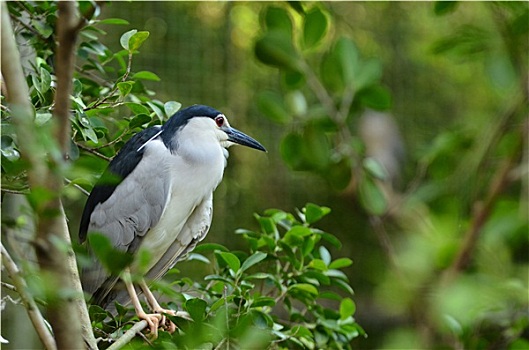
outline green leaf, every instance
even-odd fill
[[[119,18],[106,18],[108,19],[103,19],[98,21],[98,24],[102,24],[119,25],[128,25],[129,23],[127,20]]]
[[[325,240],[331,244],[335,247],[341,250],[342,244],[338,238],[337,238],[333,235],[329,233],[324,233],[326,232],[322,233],[321,232],[321,237]]]
[[[345,281],[341,279],[336,278],[332,278],[334,279],[331,279],[331,284],[334,285],[335,285],[341,288],[345,291],[352,295],[354,294],[354,292],[351,286]]]
[[[361,61],[357,68],[354,72],[354,75],[351,81],[351,85],[353,86],[355,91],[359,91],[364,88],[374,84],[378,82],[381,78],[382,74],[382,65],[379,59],[374,58],[370,59]]]
[[[296,235],[294,236],[303,237],[309,236],[312,234],[312,230],[311,232],[310,228],[300,225],[295,225],[297,226],[293,226],[288,232],[287,230],[287,234]]]
[[[441,1],[436,1],[434,5],[434,11],[435,15],[440,16],[448,14],[455,11],[456,8],[458,4],[458,1],[450,1],[445,0]]]
[[[147,31],[141,31],[133,34],[130,38],[128,43],[129,49],[129,51],[134,51],[140,48],[144,41],[148,38],[150,33]]]
[[[31,19],[31,25],[42,37],[47,39],[48,38],[53,34],[53,27],[44,21],[35,19]]]
[[[282,80],[283,84],[287,89],[291,90],[300,89],[304,86],[306,82],[305,77],[302,73],[295,71],[287,70],[283,70],[282,73]]]
[[[99,140],[96,133],[94,129],[91,126],[86,128],[81,128],[80,130],[84,140],[90,140],[94,142],[94,143],[98,143],[99,141]]]
[[[305,16],[304,20],[303,31],[303,37],[306,48],[311,48],[315,46],[322,40],[326,33],[328,29],[328,22],[327,18],[323,12],[319,7],[313,7]]]
[[[329,163],[331,154],[331,147],[327,136],[320,128],[310,125],[305,128],[303,136],[303,157],[312,169],[319,170],[325,169]]]
[[[340,269],[346,267],[351,266],[353,262],[351,259],[347,258],[340,258],[333,261],[329,264],[329,268],[332,269]]]
[[[258,95],[257,104],[260,111],[268,118],[273,121],[277,123],[283,124],[287,124],[291,122],[291,115],[287,111],[282,97],[278,93],[270,91],[263,91]]]
[[[382,215],[386,212],[387,208],[387,203],[384,195],[382,191],[374,181],[371,177],[364,176],[359,185],[359,198],[365,210],[372,215],[378,216]]]
[[[317,270],[324,271],[325,271],[328,269],[326,264],[323,260],[319,259],[313,259],[308,265],[308,266]]]
[[[145,114],[150,115],[150,110],[146,107],[138,103],[128,102],[124,104],[127,107],[135,114]]]
[[[126,82],[121,82],[117,83],[117,86],[120,92],[120,95],[123,97],[127,96],[131,91],[133,87],[134,83],[135,82],[129,81],[124,81]]]
[[[352,169],[350,161],[347,157],[342,157],[340,160],[331,162],[328,167],[324,174],[325,178],[333,188],[340,191],[346,188],[350,184],[352,176]]]
[[[37,111],[36,114],[35,118],[35,122],[37,126],[42,126],[52,118],[52,113],[45,111]]]
[[[274,280],[274,276],[268,273],[260,272],[253,274],[246,277],[244,278],[249,279],[267,279]]]
[[[341,301],[339,310],[340,314],[340,319],[344,320],[348,318],[349,317],[353,316],[356,310],[356,306],[353,300],[349,298],[345,298]]]
[[[320,246],[319,249],[319,253],[321,258],[327,267],[330,264],[331,260],[331,255],[327,248],[323,246]]]
[[[268,254],[258,251],[252,255],[245,260],[242,265],[240,269],[240,273],[245,271],[254,265],[260,262],[266,258]]]
[[[308,270],[304,272],[302,276],[308,278],[316,280],[320,283],[318,284],[326,285],[330,285],[330,277],[327,276],[323,273],[327,270],[326,266],[324,269],[318,269]],[[322,297],[320,292],[320,297]]]
[[[204,243],[199,245],[192,251],[196,253],[197,253],[209,251],[213,251],[218,250],[223,252],[227,252],[230,250],[224,246],[219,244],[213,243]]]
[[[300,283],[292,285],[287,289],[290,291],[301,291],[309,294],[313,296],[317,296],[318,294],[318,289],[314,286],[310,284],[304,283]]]
[[[89,313],[90,319],[91,321],[96,323],[104,321],[109,315],[110,317],[110,312],[109,312],[97,305],[92,304],[89,308]]]
[[[130,51],[129,48],[129,41],[132,36],[138,32],[136,29],[134,29],[124,33],[120,38],[120,43],[123,48],[128,51]]]
[[[155,73],[148,71],[141,71],[132,75],[132,79],[144,80],[155,81],[160,81],[160,79]]]
[[[146,102],[148,106],[152,109],[160,121],[163,121],[164,119],[164,112],[162,111],[163,105],[160,106],[156,104],[158,103],[162,104],[161,103],[160,101],[151,100],[153,101],[148,101]]]
[[[174,101],[169,101],[164,104],[164,110],[167,117],[169,118],[173,116],[181,108],[182,104],[178,102]]]
[[[380,180],[384,180],[388,178],[388,175],[386,169],[375,159],[371,157],[368,157],[363,160],[362,164],[364,169],[369,172],[369,174],[375,178]]]
[[[354,79],[355,72],[358,68],[360,58],[360,54],[354,42],[347,38],[340,38],[323,60],[321,69],[322,73],[322,79],[326,86],[330,88],[333,92],[342,91],[347,86],[349,86]]]
[[[203,255],[201,254],[194,253],[190,253],[187,257],[187,261],[199,261],[207,264],[211,264],[211,261]]]
[[[73,79],[73,90],[72,95],[79,98],[83,90],[83,86],[82,82],[78,79]]]
[[[274,298],[270,297],[258,297],[252,302],[251,307],[260,307],[267,306],[271,307],[275,306],[276,302]]]
[[[98,259],[108,271],[114,274],[120,274],[125,268],[131,264],[134,258],[132,254],[115,249],[111,244],[110,239],[104,235],[97,233],[90,233],[88,236],[89,245]]]
[[[205,313],[207,305],[207,302],[199,298],[193,298],[187,300],[184,305],[185,310],[188,312],[192,319],[196,322],[200,322],[204,320]]]
[[[274,234],[278,231],[277,230],[276,224],[271,218],[267,217],[256,216],[257,219],[263,232],[267,234]]]
[[[48,70],[47,71],[44,67],[40,67],[40,88],[39,90],[42,94],[46,92],[50,89],[51,85],[51,76]]]
[[[302,253],[304,257],[312,253],[317,242],[319,241],[320,237],[318,236],[313,236],[306,239],[304,241],[302,247]]]
[[[295,132],[291,132],[284,137],[280,144],[280,153],[283,159],[291,169],[296,170],[305,170],[306,168],[305,162],[303,158],[303,138],[299,133]]]
[[[308,224],[312,224],[320,220],[331,212],[331,209],[327,207],[318,206],[318,205],[311,203],[307,203],[304,209],[305,219]]]
[[[273,6],[269,6],[265,8],[264,19],[266,26],[268,30],[276,30],[284,32],[285,34],[292,35],[292,21],[290,16],[288,12],[284,8]]]
[[[376,85],[365,88],[359,92],[357,97],[362,104],[367,107],[377,110],[387,110],[391,108],[392,102],[391,95],[390,91],[386,88],[380,85]]]
[[[1,138],[1,148],[0,150],[3,157],[12,162],[17,160],[20,158],[20,154],[17,149],[16,151],[15,145],[12,138],[10,136],[6,135],[2,135]]]
[[[296,71],[299,71],[299,65],[297,53],[288,34],[282,32],[277,30],[266,32],[261,38],[259,38],[255,44],[255,54],[259,61],[265,64],[280,68],[285,68]]]
[[[129,124],[129,128],[132,129],[136,128],[137,127],[141,127],[145,124],[149,123],[152,119],[150,115],[146,114],[139,114],[130,120]]]
[[[240,260],[239,259],[235,254],[228,252],[222,252],[216,251],[215,253],[219,259],[226,263],[229,267],[230,268],[236,273],[238,272],[241,266]]]
[[[306,116],[307,112],[307,102],[303,93],[299,90],[294,90],[287,93],[285,97],[285,103],[290,113],[295,116],[301,117]]]

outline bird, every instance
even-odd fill
[[[228,147],[237,144],[265,152],[265,148],[253,138],[230,126],[227,116],[212,107],[202,105],[193,105],[178,111],[162,126],[156,125],[139,132],[130,138],[111,161],[89,195],[80,220],[79,239],[82,244],[87,244],[91,263],[81,269],[81,280],[84,292],[90,297],[90,303],[109,309],[113,307],[113,300],[123,304],[131,302],[139,319],[146,320],[152,334],[157,337],[158,327],[164,327],[172,333],[177,328],[164,314],[175,315],[175,311],[162,308],[149,288],[148,281],[159,279],[202,240],[208,232],[212,221],[213,201],[213,192],[222,180],[228,157]],[[132,254],[132,261],[121,273],[111,273],[98,260],[89,244],[92,234],[106,236],[113,249]],[[140,304],[138,296],[143,291],[152,313],[145,312]],[[147,265],[140,263],[140,251],[146,251],[151,258]],[[133,280],[134,275],[141,277]]]

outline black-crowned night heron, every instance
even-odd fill
[[[176,314],[171,310],[162,309],[145,282],[160,278],[181,258],[206,236],[212,219],[212,202],[213,192],[222,179],[228,156],[227,148],[235,143],[263,151],[266,150],[259,142],[230,126],[225,115],[211,107],[200,105],[195,105],[179,111],[162,126],[154,126],[138,133],[129,140],[110,163],[108,168],[92,191],[85,206],[80,225],[80,239],[83,243],[91,233],[98,233],[107,237],[115,249],[135,254],[144,249],[149,253],[151,259],[147,266],[141,266],[137,258],[119,275],[110,274],[95,257],[92,265],[83,269],[81,277],[84,291],[92,296],[91,302],[105,308],[111,307],[114,300],[125,304],[130,298],[139,318],[147,321],[152,333],[156,334],[159,325],[166,326],[164,314]],[[144,273],[137,284],[144,294],[153,313],[147,315],[140,304],[131,276]],[[167,321],[169,331],[174,331],[175,325]],[[112,183],[104,182],[112,177],[119,179]]]

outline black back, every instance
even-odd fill
[[[93,211],[97,204],[104,202],[110,197],[117,187],[136,167],[142,159],[145,149],[140,147],[160,131],[160,127],[151,127],[140,132],[133,136],[123,147],[113,159],[94,187],[85,205],[80,224],[79,236],[81,244],[86,239],[90,218]]]

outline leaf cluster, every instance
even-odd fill
[[[131,30],[124,33],[120,39],[121,49],[112,49],[103,44],[101,39],[106,33],[103,27],[128,25],[127,21],[115,18],[97,19],[98,14],[95,10],[80,32],[80,41],[76,54],[77,59],[71,95],[72,107],[70,119],[72,134],[68,158],[73,162],[66,172],[68,180],[67,194],[75,195],[76,191],[68,191],[69,187],[80,186],[89,190],[95,174],[101,173],[107,162],[133,134],[144,128],[160,124],[177,112],[182,105],[175,101],[163,102],[154,98],[154,92],[148,89],[144,82],[155,82],[161,80],[155,73],[148,71],[133,71],[133,55],[137,55],[150,32]],[[22,62],[34,110],[35,126],[43,130],[42,148],[54,150],[53,140],[46,138],[53,126],[54,97],[56,88],[55,46],[56,34],[53,29],[57,19],[57,7],[55,2],[9,2],[8,6],[20,43],[20,47],[29,52]],[[10,108],[3,106],[1,111],[2,149],[2,189],[19,191],[27,189],[25,163],[21,160],[18,144],[24,140],[17,140],[12,123]]]
[[[343,190],[356,178],[362,204],[368,213],[382,215],[387,209],[387,204],[376,182],[383,176],[377,176],[363,168],[365,149],[358,135],[356,124],[359,116],[368,109],[384,111],[391,107],[391,94],[381,82],[382,66],[378,59],[363,56],[353,40],[345,36],[337,36],[334,30],[334,20],[323,4],[315,3],[311,4],[291,3],[284,6],[276,5],[264,7],[261,13],[262,32],[255,42],[254,50],[256,58],[264,64],[279,69],[282,91],[264,91],[258,94],[257,102],[260,112],[272,121],[283,126],[286,131],[281,140],[280,151],[282,158],[291,169],[299,171],[310,171],[324,178],[334,189]],[[370,159],[371,164],[377,160]]]
[[[174,278],[180,274],[177,267],[169,272],[170,278],[156,283],[152,286],[169,300],[167,306],[175,310],[181,309],[189,314],[190,318],[170,317],[180,328],[174,335],[163,332],[153,343],[155,347],[194,349],[231,348],[309,349],[326,348],[349,349],[351,340],[366,333],[354,320],[356,307],[352,298],[353,292],[346,275],[342,270],[353,263],[349,258],[333,258],[326,244],[339,249],[341,243],[335,236],[317,229],[313,225],[330,212],[328,208],[309,203],[295,215],[276,209],[267,210],[263,215],[255,215],[260,230],[239,230],[235,233],[247,243],[248,249],[243,251],[232,251],[221,245],[212,243],[200,244],[186,260],[211,266],[212,272],[201,281],[193,281],[186,277]],[[132,320],[130,310],[116,303],[117,315],[113,315],[96,306],[90,308],[96,334],[106,339],[116,338],[128,328]],[[143,341],[137,340],[136,347],[142,347]]]

